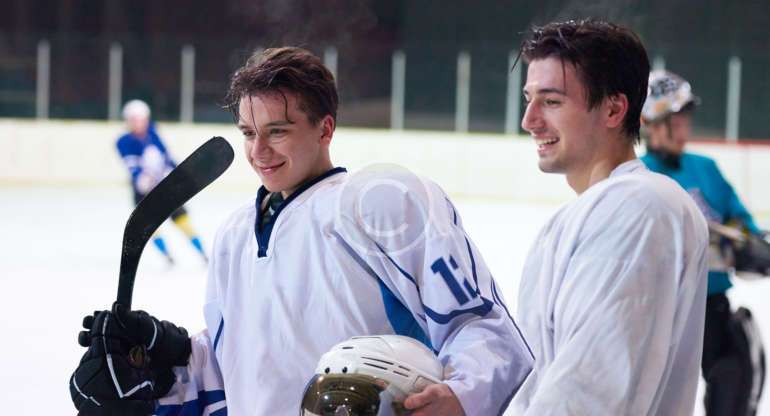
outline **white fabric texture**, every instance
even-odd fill
[[[687,415],[693,412],[702,348],[707,279],[706,256],[708,233],[705,220],[688,194],[669,178],[649,171],[636,159],[619,165],[608,178],[592,186],[556,213],[545,226],[534,243],[526,261],[520,286],[517,320],[535,356],[535,368],[514,399],[512,407],[518,415]]]
[[[210,264],[206,311],[206,321],[217,363],[210,363],[220,379],[227,397],[227,413],[234,415],[297,414],[306,383],[311,379],[320,356],[336,344],[356,335],[397,334],[419,338],[435,351],[443,365],[445,382],[453,389],[469,416],[502,414],[512,396],[532,368],[532,355],[507,311],[481,255],[465,233],[455,209],[439,187],[415,176],[404,174],[355,176],[339,170],[291,196],[277,212],[265,256],[259,257],[259,243],[255,235],[256,207],[253,202],[234,213],[218,231]],[[201,374],[201,369],[189,369],[190,375]],[[193,349],[193,357],[206,351]],[[193,366],[205,360],[193,359]]]

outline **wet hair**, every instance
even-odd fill
[[[306,113],[310,122],[315,125],[328,114],[336,121],[338,104],[339,100],[333,75],[323,64],[319,58],[307,50],[296,47],[280,47],[267,49],[253,53],[242,67],[236,70],[231,78],[229,88],[225,98],[224,107],[231,112],[236,122],[238,121],[239,106],[241,99],[255,95],[276,93],[281,95],[286,103],[286,92],[297,95],[299,109]]]
[[[533,26],[521,45],[521,55],[526,63],[553,57],[573,65],[587,92],[587,103],[589,110],[594,108],[606,98],[622,93],[628,98],[628,110],[623,123],[623,132],[635,142],[639,142],[640,118],[641,110],[647,95],[648,80],[650,69],[647,53],[638,36],[631,30],[606,21],[590,19],[550,23],[543,26]]]

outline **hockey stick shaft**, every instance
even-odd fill
[[[123,238],[118,290],[116,303],[123,305],[130,310],[136,273],[143,249],[155,231],[171,214],[221,175],[230,165],[234,157],[233,148],[221,137],[214,137],[203,144],[174,169],[154,188],[137,205],[126,223]]]

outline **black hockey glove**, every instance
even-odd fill
[[[154,400],[167,394],[176,379],[171,367],[186,365],[191,351],[190,340],[185,329],[176,326],[166,321],[161,322],[142,311],[128,311],[120,305],[115,304],[112,312],[106,311],[98,312],[84,318],[83,325],[89,331],[82,331],[78,338],[79,344],[88,348],[70,381],[70,390],[73,401],[80,415],[150,415],[154,409]]]

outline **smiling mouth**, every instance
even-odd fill
[[[535,142],[537,146],[538,151],[542,151],[559,142],[559,138],[535,138]]]
[[[284,165],[287,162],[283,162],[278,164],[266,167],[258,166],[258,169],[263,173],[268,175],[273,173]]]

